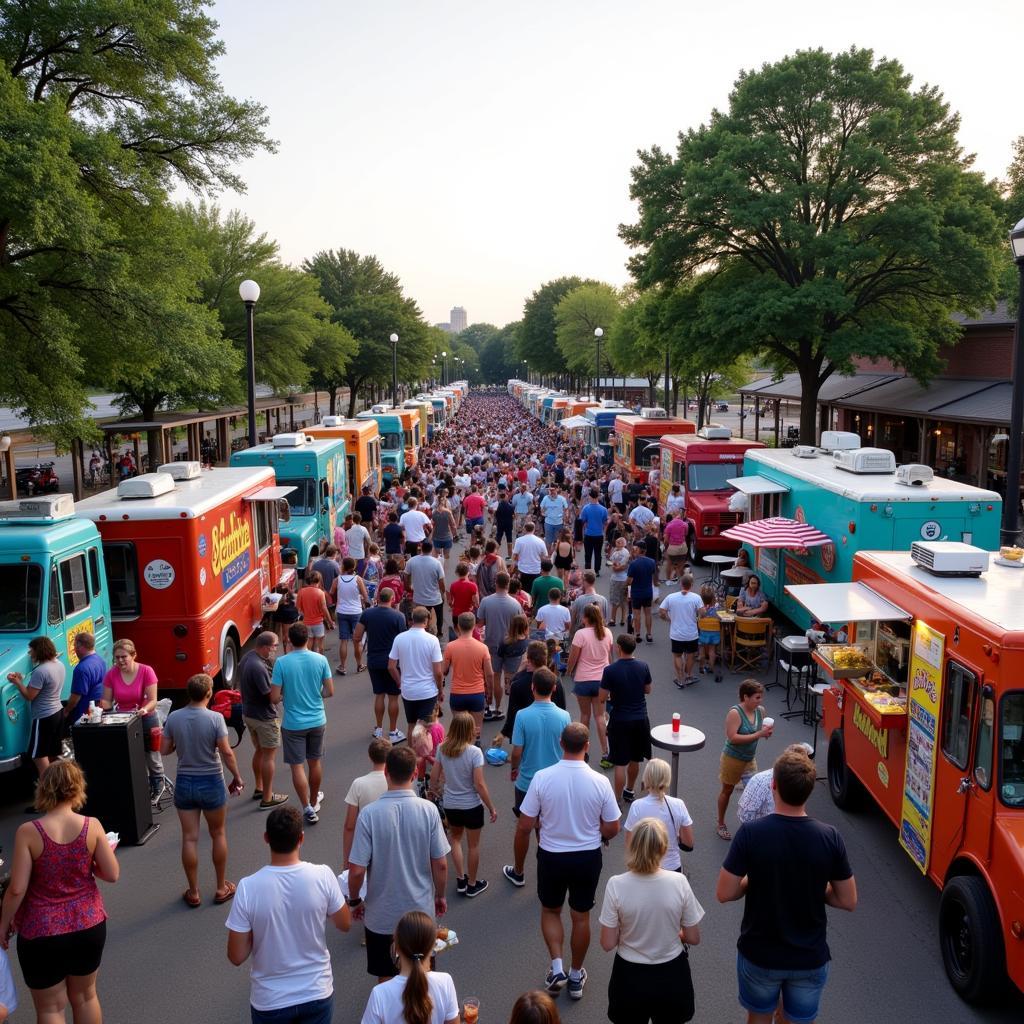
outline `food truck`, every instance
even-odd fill
[[[849,623],[850,643],[818,646],[813,655],[819,679],[832,684],[822,695],[823,730],[828,743],[827,778],[833,801],[852,810],[869,796],[896,827],[898,840],[915,866],[941,889],[937,934],[945,969],[954,989],[968,1002],[982,1002],[1001,993],[1005,976],[1024,991],[1024,576],[1020,548],[1005,551],[1009,559],[961,542],[914,541],[909,551],[861,551],[855,555],[850,583],[792,586],[789,593],[817,620]]]
[[[421,415],[419,409],[402,408],[389,410],[401,420],[404,440],[406,469],[412,469],[417,465],[420,446],[422,442],[421,421]]]
[[[627,479],[636,479],[643,483],[647,482],[650,471],[660,466],[660,452],[659,447],[662,437],[671,434],[693,434],[696,430],[696,423],[685,419],[669,417],[665,408],[641,408],[640,415],[617,415],[614,421],[615,438],[614,463],[628,475]]]
[[[340,439],[315,439],[300,432],[276,434],[270,442],[233,453],[230,460],[233,467],[266,466],[273,468],[279,485],[290,488],[287,499],[290,510],[290,520],[280,538],[282,548],[293,551],[300,566],[304,566],[332,539],[335,526],[342,524],[349,509],[345,442]]]
[[[732,481],[733,486],[747,496],[748,520],[781,516],[810,524],[828,536],[833,543],[804,551],[763,549],[751,550],[751,565],[756,568],[766,599],[803,629],[811,622],[804,608],[786,593],[790,585],[850,581],[855,553],[859,550],[908,550],[914,540],[956,540],[990,549],[997,548],[1002,505],[999,494],[936,476],[929,467],[913,465],[896,466],[892,451],[861,447],[858,436],[841,432],[823,432],[821,449],[799,446],[793,449],[750,448],[744,455],[743,476]]]
[[[348,491],[351,506],[360,495],[362,487],[368,486],[374,495],[379,491],[381,479],[381,458],[379,430],[375,420],[348,419],[338,416],[324,416],[320,424],[303,429],[306,434],[315,439],[342,439],[345,443]]]
[[[444,399],[432,394],[425,394],[417,397],[429,403],[431,407],[431,427],[430,438],[434,433],[445,428],[447,422],[446,405]]]
[[[391,481],[401,479],[406,471],[405,441],[404,426],[399,416],[389,412],[362,411],[356,415],[358,420],[375,420],[378,426],[380,441],[383,484],[389,485]]]
[[[431,439],[433,435],[433,407],[429,402],[422,399],[409,399],[403,402],[403,408],[418,411],[420,416],[420,430],[421,442],[425,442]]]
[[[0,503],[0,697],[3,712],[0,716],[0,774],[18,769],[26,759],[31,723],[31,709],[7,675],[19,671],[26,680],[32,671],[27,645],[32,638],[45,635],[53,641],[66,674],[62,699],[70,695],[71,670],[77,662],[73,640],[80,631],[94,634],[97,653],[110,665],[112,649],[111,609],[99,533],[92,521],[78,517],[72,495],[56,494]]]
[[[585,442],[590,451],[600,450],[604,464],[612,464],[615,438],[614,425],[617,417],[632,415],[631,410],[615,400],[602,400],[600,405],[587,408],[583,413],[589,424],[585,437]]]
[[[657,498],[659,516],[664,517],[668,499],[674,484],[679,484],[685,499],[685,514],[690,524],[691,559],[712,553],[734,553],[737,549],[737,542],[721,536],[722,532],[740,521],[740,513],[730,509],[730,500],[736,492],[728,481],[742,474],[744,454],[750,449],[764,447],[761,442],[733,438],[728,427],[706,426],[692,434],[669,434],[660,439],[660,480]]]
[[[93,522],[101,537],[115,638],[134,641],[141,661],[154,667],[161,689],[181,691],[191,675],[204,671],[232,689],[237,683],[238,652],[262,626],[263,615],[273,606],[276,586],[293,582],[294,570],[283,571],[278,532],[278,516],[293,485],[278,486],[272,468],[259,466],[202,470],[198,461],[163,464],[156,471],[125,480],[115,487],[77,503],[76,514]]]

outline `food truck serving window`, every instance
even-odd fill
[[[128,616],[137,615],[141,612],[138,581],[137,559],[135,545],[129,542],[104,542],[103,547],[104,562],[110,591],[111,612],[115,616]]]
[[[947,676],[942,711],[942,725],[941,740],[943,752],[950,761],[960,769],[966,769],[968,764],[972,717],[977,681],[975,674],[951,659],[947,665]]]
[[[1000,796],[1003,803],[1011,807],[1024,808],[1024,691],[1017,691],[1003,695],[1001,702],[1000,729]]]
[[[42,592],[42,571],[40,565],[28,563],[0,564],[0,633],[34,631],[38,629]]]

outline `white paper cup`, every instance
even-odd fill
[[[763,726],[771,729],[774,725],[774,719],[770,717],[765,717],[763,720]]]

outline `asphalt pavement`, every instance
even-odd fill
[[[808,808],[811,814],[836,825],[845,838],[859,890],[859,906],[853,914],[829,910],[829,939],[833,960],[819,1020],[847,1024],[879,1020],[937,1024],[1019,1024],[1024,1017],[1024,999],[1016,995],[993,1009],[975,1010],[958,999],[945,978],[936,937],[938,890],[923,878],[897,843],[896,830],[876,809],[850,815],[833,806],[824,783],[820,782]],[[109,917],[108,940],[98,982],[106,1021],[117,1023],[143,1021],[248,1022],[248,968],[235,968],[225,959],[227,907],[214,906],[208,837],[200,843],[202,907],[193,911],[183,904],[178,823],[172,808],[158,816],[162,828],[144,847],[118,849],[122,873],[116,886],[101,885]],[[683,859],[693,888],[706,913],[701,925],[702,941],[689,954],[696,996],[696,1020],[721,1024],[746,1020],[736,1000],[735,949],[742,909],[739,903],[721,907],[714,899],[715,881],[728,845],[715,835],[715,803],[724,718],[743,676],[728,672],[718,685],[708,676],[682,693],[673,684],[666,624],[656,620],[654,644],[641,644],[636,655],[650,663],[656,686],[649,700],[651,723],[668,722],[674,711],[708,735],[704,750],[681,756],[681,793],[695,821],[696,850]],[[472,901],[457,896],[450,868],[448,925],[458,931],[459,944],[438,958],[438,969],[452,973],[459,996],[478,995],[484,1023],[505,1022],[518,993],[541,985],[549,965],[540,933],[532,853],[527,863],[527,887],[515,889],[501,876],[501,865],[510,862],[514,821],[508,768],[487,767],[486,777],[500,817],[482,833],[481,872],[491,888]],[[369,770],[365,752],[373,723],[369,681],[365,673],[336,678],[336,695],[329,701],[323,808],[318,825],[307,827],[303,857],[340,868],[345,793],[352,778]],[[348,934],[329,934],[336,993],[334,1022],[359,1021],[373,981],[366,971],[358,924]],[[247,792],[229,802],[229,877],[237,880],[268,861],[261,830],[265,816],[251,799],[251,773],[246,763]],[[606,992],[613,956],[600,950],[595,908],[586,993],[578,1004],[561,994],[558,1007],[566,1021],[606,1020]],[[776,720],[775,736],[760,743],[759,760],[763,768],[789,743],[811,739],[811,728],[779,717],[785,709],[785,690],[770,689],[765,705]],[[6,792],[0,812],[0,842],[9,857],[15,828],[24,820],[25,795]],[[605,877],[625,869],[621,836],[605,852]],[[30,998],[22,983],[12,943],[12,960],[23,1007],[15,1019],[31,1020]],[[291,793],[289,774],[279,765],[275,789]],[[244,764],[252,754],[247,738],[237,752]],[[484,743],[488,743],[499,725],[484,723]],[[336,634],[330,634],[328,655],[335,662]],[[735,797],[728,820],[735,831]],[[607,594],[607,570],[598,587]],[[817,760],[824,775],[824,745]]]

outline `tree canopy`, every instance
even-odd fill
[[[519,360],[526,359],[532,371],[548,374],[564,373],[567,369],[564,356],[557,343],[555,308],[566,294],[584,284],[592,285],[599,283],[569,275],[546,283],[532,293],[525,303],[523,316],[517,338]]]
[[[851,371],[853,356],[888,357],[924,380],[937,369],[939,348],[959,337],[950,312],[975,310],[994,299],[1000,241],[995,189],[971,169],[955,138],[960,122],[934,86],[912,89],[910,77],[896,60],[876,59],[870,50],[854,49],[836,55],[807,50],[738,77],[727,111],[713,111],[708,123],[680,134],[675,156],[656,147],[641,153],[632,173],[631,195],[639,203],[639,221],[620,227],[620,234],[636,251],[629,266],[641,288],[707,278],[700,305],[705,326],[713,336],[749,351],[762,350],[779,369],[796,369],[802,382],[801,435],[814,437],[817,394],[822,382],[833,372]]]
[[[595,330],[599,328],[607,335],[620,310],[620,297],[611,285],[600,283],[587,283],[567,292],[555,307],[556,339],[569,372],[590,378],[597,368],[598,351]],[[604,376],[611,367],[603,337],[600,352],[600,376]]]

